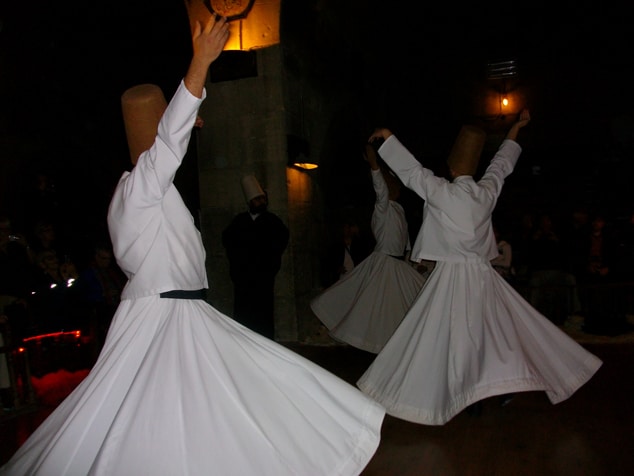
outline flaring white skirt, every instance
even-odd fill
[[[491,396],[526,391],[545,391],[552,404],[566,400],[598,370],[602,362],[578,344],[527,303],[487,262],[471,263],[437,262],[425,285],[397,330],[357,383],[360,389],[382,404],[390,415],[413,422],[431,425],[442,425],[472,403]]]
[[[405,261],[399,260],[379,252],[373,252],[346,275],[311,301],[310,306],[314,313],[328,329],[330,336],[337,340],[372,353],[378,353],[383,347],[400,323],[425,282],[424,277]]]
[[[200,300],[163,299],[154,296],[122,302],[115,316],[103,349],[91,372],[42,424],[0,471],[1,475],[73,475],[154,476],[217,475],[222,476],[271,475],[357,475],[363,470],[378,446],[384,409],[354,387],[313,363],[280,345],[249,330]]]

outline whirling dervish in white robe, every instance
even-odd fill
[[[383,347],[402,320],[426,280],[408,261],[411,248],[407,222],[404,209],[396,199],[400,191],[400,184],[397,178],[389,175],[389,171],[382,171],[376,162],[372,146],[366,147],[366,157],[370,156],[371,176],[376,199],[371,220],[371,227],[376,243],[372,253],[348,273],[312,300],[310,304],[312,310],[329,331],[329,335],[336,340],[372,353],[378,353]]]
[[[413,422],[430,425],[443,425],[466,407],[480,400],[497,395],[528,391],[544,391],[553,404],[564,401],[592,377],[602,364],[600,360],[577,343],[532,307],[495,271],[489,261],[498,254],[490,218],[505,179],[513,170],[522,149],[515,139],[517,131],[531,119],[526,110],[516,125],[511,129],[479,181],[473,179],[474,169],[465,174],[455,174],[452,182],[436,176],[412,155],[388,129],[377,129],[369,140],[386,139],[379,149],[380,155],[405,184],[425,200],[422,226],[413,248],[412,259],[436,260],[436,266],[399,327],[357,383],[359,388],[382,404],[390,415]]]
[[[246,328],[205,302],[202,292],[208,287],[202,238],[189,211],[172,181],[185,155],[198,110],[206,94],[201,85],[201,98],[191,92],[183,81],[166,109],[156,106],[163,93],[154,85],[141,85],[124,93],[124,106],[129,103],[126,131],[133,130],[152,122],[151,111],[160,111],[160,124],[155,123],[150,148],[141,152],[134,168],[121,176],[108,209],[108,223],[117,262],[129,278],[102,350],[89,374],[37,429],[0,471],[3,476],[109,475],[114,476],[238,476],[359,475],[378,447],[384,409],[354,386],[290,350]],[[208,64],[192,61],[192,68],[200,65],[199,77],[205,79]],[[130,145],[133,163],[137,157]]]

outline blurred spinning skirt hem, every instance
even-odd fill
[[[378,447],[385,410],[353,386],[301,356],[237,323],[200,299],[165,299],[157,295],[133,300],[123,300],[114,317],[100,356],[88,375],[39,427],[1,470],[0,475],[105,475],[120,476],[146,474],[159,476],[220,474],[224,476],[359,475]]]

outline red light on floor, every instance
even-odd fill
[[[63,331],[52,333],[43,334],[29,337],[23,339],[23,342],[27,342],[35,340],[38,341],[47,338],[54,337],[58,337],[70,335],[73,335],[78,338],[82,335],[80,330],[74,330],[72,331]]]

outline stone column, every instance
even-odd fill
[[[209,301],[220,311],[231,316],[233,308],[233,290],[228,271],[228,262],[221,240],[221,234],[234,215],[245,210],[246,205],[240,184],[241,177],[247,174],[254,174],[269,195],[269,209],[283,220],[290,230],[287,185],[286,123],[282,85],[282,71],[279,45],[257,50],[257,76],[207,83],[207,98],[199,112],[205,123],[199,134],[198,152],[201,217],[201,230],[207,253],[207,270],[210,282]],[[295,238],[292,233],[291,244],[284,255],[281,270],[276,279],[276,339],[282,341],[294,341],[298,338],[293,274],[293,242]]]

